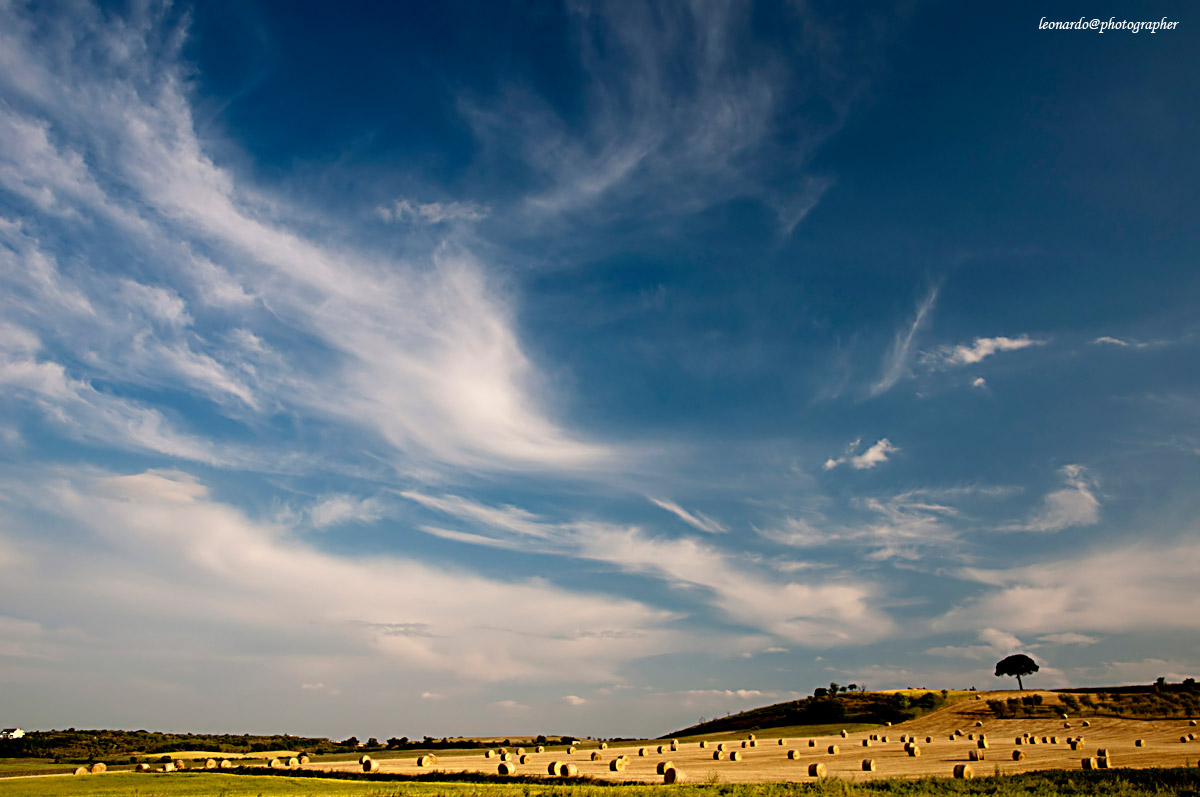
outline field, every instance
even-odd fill
[[[559,744],[540,753],[527,746],[511,778],[498,777],[499,758],[475,749],[438,753],[437,763],[419,768],[414,753],[378,753],[379,774],[365,777],[356,758],[346,755],[314,756],[310,764],[290,769],[267,769],[263,758],[245,760],[241,772],[127,773],[0,780],[0,795],[210,795],[413,795],[438,794],[528,797],[532,795],[649,795],[667,787],[672,793],[765,796],[794,792],[852,794],[1008,793],[1035,794],[1078,793],[1155,794],[1155,778],[1178,777],[1163,793],[1200,795],[1200,739],[1200,728],[1186,718],[1145,720],[1092,716],[1086,719],[1067,716],[997,719],[984,699],[957,701],[940,710],[894,726],[803,727],[762,730],[752,741],[749,734],[715,734],[704,739],[681,737],[674,751],[669,740],[615,743],[601,750],[598,742],[583,742],[570,754]],[[551,761],[575,763],[580,780],[567,782],[546,774]],[[658,764],[670,760],[687,785],[663,786]],[[956,765],[970,764],[977,780],[972,783],[950,780]],[[1041,694],[1044,706],[1057,706],[1056,693],[988,693],[990,698]],[[1082,761],[1104,757],[1107,770],[1082,772]],[[920,755],[909,755],[901,737],[915,741]],[[628,756],[626,765],[615,770],[611,763],[619,756]],[[810,774],[810,764],[825,768],[819,775]]]

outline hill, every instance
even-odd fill
[[[882,724],[903,722],[923,715],[963,698],[971,692],[943,690],[903,690],[884,692],[841,692],[835,695],[820,688],[814,695],[803,699],[778,703],[715,719],[667,734],[661,738],[745,731],[789,726],[820,725],[842,722],[850,724]]]

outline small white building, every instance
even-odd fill
[[[0,739],[16,739],[24,736],[25,732],[19,728],[6,728],[0,731]]]

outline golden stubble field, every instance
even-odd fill
[[[591,760],[599,743],[582,743],[572,755],[559,750],[537,753],[526,747],[526,764],[515,763],[515,774],[545,776],[552,760],[576,764],[579,775],[614,781],[663,782],[657,770],[660,762],[671,761],[687,782],[758,782],[810,780],[810,764],[823,763],[826,775],[851,780],[897,777],[952,776],[956,764],[970,764],[976,776],[1056,769],[1081,769],[1083,759],[1097,756],[1104,750],[1112,767],[1133,768],[1192,766],[1200,756],[1200,729],[1183,720],[1140,721],[1107,718],[1025,719],[995,719],[983,700],[969,700],[905,723],[842,735],[780,738],[761,730],[751,747],[747,735],[714,737],[703,749],[698,739],[679,740],[677,750],[671,752],[669,741],[599,749],[600,760]],[[433,771],[498,773],[499,759],[485,757],[484,750],[440,755],[436,765],[419,767],[416,757],[378,759],[380,772],[415,774]],[[1042,694],[1047,703],[1058,702],[1053,692],[986,692],[987,699]],[[362,771],[356,762],[329,764],[313,762],[304,769]],[[915,738],[920,754],[914,757],[907,753],[901,737]],[[622,754],[629,758],[623,771],[612,771],[611,761]],[[718,742],[725,744],[725,760],[713,759]],[[863,771],[864,758],[875,761],[874,771]],[[1073,750],[1067,740],[1083,736],[1078,750]],[[1028,733],[1037,743],[1015,741]],[[983,760],[971,760],[971,750],[983,754]],[[732,751],[739,753],[741,761],[728,760]],[[1023,752],[1024,760],[1014,760],[1013,751]],[[986,750],[978,747],[981,733],[987,744]],[[1199,737],[1194,741],[1180,741],[1190,734]]]

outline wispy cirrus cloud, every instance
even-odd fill
[[[709,533],[723,533],[729,530],[723,524],[701,513],[688,511],[676,503],[668,499],[660,499],[648,496],[646,497],[650,502],[676,516],[689,525],[701,531]]]
[[[1096,525],[1100,516],[1100,502],[1096,495],[1098,480],[1086,467],[1076,464],[1069,464],[1059,469],[1059,474],[1067,486],[1048,494],[1043,498],[1041,506],[1024,521],[1005,525],[999,528],[1005,531],[1056,532],[1074,526]]]
[[[610,446],[583,440],[555,420],[554,390],[521,346],[503,288],[469,251],[446,240],[435,250],[398,258],[310,231],[308,210],[267,195],[209,154],[195,126],[180,52],[185,32],[168,15],[135,9],[121,20],[82,4],[69,21],[7,7],[0,11],[0,61],[22,65],[0,77],[7,103],[0,110],[0,172],[19,200],[0,232],[17,243],[0,251],[14,265],[3,272],[8,289],[1,310],[54,344],[39,361],[73,384],[85,385],[101,375],[112,387],[113,400],[135,405],[146,400],[119,397],[182,382],[199,388],[229,419],[253,428],[284,407],[375,436],[406,469],[461,464],[484,469],[595,468],[615,453]],[[427,223],[470,218],[486,212],[477,204],[400,202],[389,213]],[[72,308],[64,335],[25,299],[36,296],[42,308],[51,303]],[[155,261],[153,280],[129,270],[129,262]],[[153,406],[139,409],[142,424],[162,425]],[[311,343],[308,351],[274,344],[297,336]],[[102,249],[87,245],[99,230],[112,244]],[[22,218],[39,219],[37,240],[26,231]],[[39,38],[32,33],[41,25],[58,32]]]
[[[889,348],[884,357],[879,377],[869,390],[869,396],[876,396],[886,392],[908,374],[918,333],[927,324],[927,320],[935,306],[940,286],[935,285],[918,304],[913,319],[896,332]]]

